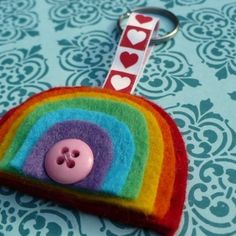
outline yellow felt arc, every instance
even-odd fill
[[[111,198],[104,198],[100,196],[94,197],[90,195],[86,195],[86,199],[94,199],[97,201],[103,201],[110,202],[127,207],[137,209],[147,214],[152,212],[155,201],[158,183],[160,176],[163,158],[163,149],[164,149],[162,137],[160,130],[155,118],[151,112],[146,110],[145,108],[134,102],[126,98],[123,98],[124,103],[134,106],[140,110],[145,116],[148,124],[148,128],[150,139],[150,151],[149,160],[146,169],[144,178],[143,185],[140,195],[136,200],[132,201],[128,201],[123,199]],[[63,95],[58,96],[58,92],[52,99],[52,97],[45,99],[48,102],[56,102],[57,100],[68,99],[73,95],[73,98],[78,97],[92,97],[98,99],[98,95],[101,99],[101,93],[95,92],[90,92],[86,91],[85,93],[80,91],[81,92],[71,94]],[[10,141],[15,132],[17,128],[24,118],[30,112],[36,107],[42,103],[35,106],[27,107],[24,110],[21,116],[14,123],[11,128],[11,130],[7,133],[12,135],[6,138],[6,142],[2,144],[3,150],[10,144]],[[103,94],[102,97],[103,99],[114,100],[121,102],[121,97],[117,97],[113,95]],[[155,171],[151,168],[155,166]],[[65,94],[65,91],[62,93]],[[43,100],[40,101],[43,102]]]

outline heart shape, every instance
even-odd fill
[[[130,42],[134,45],[135,45],[145,40],[146,36],[146,33],[142,31],[137,31],[139,30],[131,29],[133,30],[129,30],[127,34],[127,36]]]
[[[136,15],[135,17],[137,21],[141,24],[144,24],[149,22],[152,21],[152,17],[141,15]]]
[[[114,75],[111,79],[111,83],[113,87],[117,90],[121,90],[128,87],[130,85],[131,81],[129,77],[123,77],[119,75]]]
[[[123,51],[120,55],[120,60],[125,68],[127,68],[135,64],[136,64],[136,63],[138,60],[138,55],[134,53],[124,52]]]

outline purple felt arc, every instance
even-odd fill
[[[47,153],[52,146],[59,141],[65,139],[80,139],[89,145],[92,150],[94,157],[94,164],[92,169],[89,175],[83,180],[79,182],[72,185],[71,186],[83,188],[87,190],[98,190],[102,183],[105,177],[112,162],[112,143],[110,138],[106,132],[98,126],[92,123],[80,121],[68,121],[62,122],[56,124],[49,129],[44,134],[36,145],[33,149],[31,153],[27,158],[25,162],[23,167],[23,171],[25,174],[38,179],[51,181],[52,180],[48,177],[44,168],[44,159]]]

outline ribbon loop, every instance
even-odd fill
[[[133,93],[134,90],[137,84],[138,80],[141,75],[146,62],[150,54],[152,47],[149,47],[150,41],[154,33],[156,33],[159,26],[159,19],[154,17],[137,13],[132,13],[129,18],[125,29],[122,34],[112,65],[106,79],[103,87],[106,88],[127,93]]]

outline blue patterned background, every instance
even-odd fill
[[[72,86],[76,85],[101,86],[112,61],[119,37],[116,25],[118,17],[129,9],[140,6],[152,6],[165,7],[174,12],[180,19],[181,31],[174,40],[156,47],[145,69],[135,93],[142,95],[164,107],[176,121],[185,139],[189,158],[189,170],[187,196],[181,225],[177,236],[236,236],[236,94],[236,2],[232,0],[217,1],[213,0],[67,0],[0,0],[0,115],[4,114],[9,109],[25,100],[31,95],[55,86],[64,85]],[[103,235],[112,236],[150,236],[156,233],[134,228],[104,219],[60,207],[53,203],[40,200],[6,188],[0,187],[0,236],[34,235],[97,236]]]

